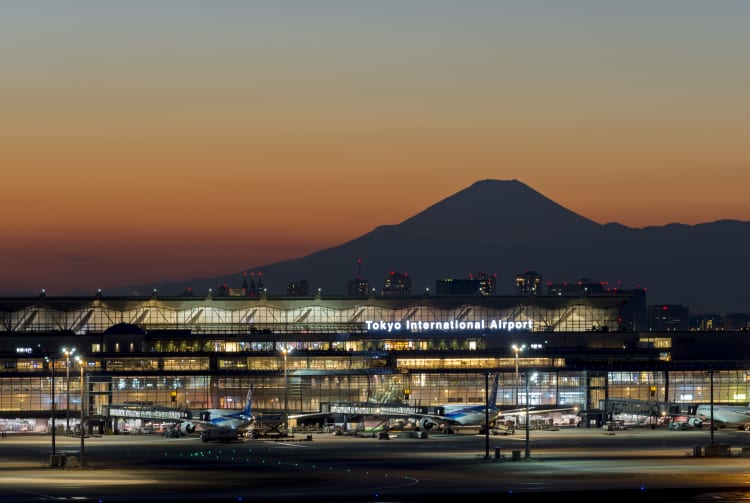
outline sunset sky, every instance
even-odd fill
[[[380,225],[398,223],[481,179],[517,179],[565,207],[599,223],[616,222],[633,227],[733,219],[750,221],[750,2],[743,0],[516,1],[486,0],[195,1],[13,0],[0,3],[1,100],[0,143],[2,234],[0,241],[0,292],[85,292],[146,282],[217,276],[297,257],[354,239]]]

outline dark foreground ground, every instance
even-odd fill
[[[314,503],[417,502],[446,498],[463,498],[462,503],[509,501],[560,501],[620,498],[665,502],[750,501],[750,432],[715,432],[714,443],[722,455],[704,456],[711,439],[708,431],[629,430],[606,434],[597,428],[531,432],[527,443],[524,431],[506,436],[430,435],[426,438],[393,438],[387,439],[300,435],[286,441],[245,440],[229,443],[203,443],[192,437],[171,439],[156,435],[124,435],[84,439],[84,467],[74,467],[80,456],[80,439],[57,436],[56,454],[64,454],[69,467],[50,467],[51,437],[36,435],[13,435],[0,439],[0,498],[6,502],[71,501],[81,502],[262,501],[302,501]]]

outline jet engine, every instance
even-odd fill
[[[418,427],[420,431],[426,431],[431,429],[438,424],[429,418],[421,418],[418,423]]]
[[[189,422],[182,422],[179,427],[181,433],[184,434],[191,434],[195,432],[196,430],[196,425],[193,424]]]
[[[693,418],[689,418],[687,422],[689,426],[697,428],[701,428],[704,421],[700,418],[695,417]]]

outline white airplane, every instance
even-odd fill
[[[441,425],[446,429],[465,427],[483,428],[489,419],[490,428],[512,433],[512,429],[498,423],[498,418],[502,416],[518,416],[526,412],[525,408],[512,410],[500,409],[496,406],[500,373],[495,373],[492,389],[488,394],[488,404],[457,404],[453,403],[432,407],[435,411],[420,413],[413,410],[409,411],[404,409],[416,409],[422,407],[411,407],[403,404],[363,403],[348,403],[340,405],[349,410],[344,414],[357,415],[368,415],[403,419],[405,423],[413,424],[415,429],[422,431],[432,430]],[[295,419],[326,416],[345,413],[340,410],[333,411],[301,414],[288,416],[291,419]],[[571,410],[571,408],[551,409],[529,411],[530,415],[544,414],[556,411]]]
[[[738,406],[734,405],[713,405],[713,413],[710,404],[699,404],[695,411],[695,415],[688,418],[688,425],[696,427],[700,427],[705,423],[710,423],[712,419],[717,428],[735,428],[750,431],[750,404]]]
[[[429,414],[421,415],[417,418],[418,422],[417,424],[420,430],[429,430],[442,423],[447,425],[462,426],[476,426],[480,427],[484,426],[489,418],[490,425],[493,425],[500,411],[496,406],[496,402],[498,387],[499,373],[495,373],[494,377],[492,389],[488,396],[488,400],[487,404],[447,404],[437,407],[441,414]]]
[[[200,425],[202,429],[217,428],[229,429],[241,433],[251,428],[255,422],[255,418],[252,414],[252,385],[248,390],[246,399],[246,403],[243,409],[208,409],[200,411],[200,419],[187,419],[180,422],[176,426],[181,434],[190,434],[195,432],[198,425]]]
[[[507,410],[497,408],[496,403],[500,373],[495,373],[492,389],[489,394],[487,404],[466,404],[462,405],[456,404],[447,404],[436,408],[441,414],[425,414],[418,417],[418,426],[420,430],[429,430],[438,425],[442,424],[448,427],[454,426],[463,427],[476,427],[483,428],[489,419],[490,429],[501,429],[507,433],[513,433],[512,428],[508,428],[498,422],[500,417],[511,417],[518,421],[518,416],[523,415],[527,412],[526,408]],[[558,409],[528,410],[529,415],[537,415],[560,411],[572,410],[572,408],[560,408]]]
[[[392,404],[376,402],[354,403],[340,404],[351,412],[348,414],[355,414],[370,415],[391,418],[400,418],[405,422],[414,423],[415,428],[423,431],[432,429],[440,424],[458,426],[473,426],[480,427],[484,425],[488,415],[492,426],[500,411],[495,405],[498,388],[499,373],[496,373],[492,390],[488,398],[489,407],[485,404],[450,404],[434,407],[436,413],[420,413],[413,411],[418,407],[412,407],[399,403]],[[341,410],[301,414],[288,416],[292,419],[326,416],[341,414]]]

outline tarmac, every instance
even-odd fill
[[[201,442],[197,436],[172,439],[156,434],[86,437],[83,457],[80,452],[80,441],[74,437],[57,437],[55,455],[51,455],[51,437],[45,434],[11,435],[0,440],[0,496],[5,501],[147,502],[192,501],[304,501],[313,503],[418,502],[451,496],[470,496],[472,503],[503,500],[525,501],[546,496],[554,499],[630,497],[663,503],[750,500],[750,432],[716,431],[712,444],[707,430],[676,431],[644,429],[608,432],[599,429],[573,428],[556,431],[530,431],[528,441],[524,431],[502,436],[429,434],[424,438],[392,432],[388,439],[366,436],[335,436],[328,434],[304,434],[281,440],[243,439],[232,442]]]

